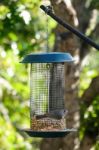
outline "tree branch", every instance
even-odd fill
[[[78,21],[77,14],[71,2],[71,0],[66,1],[68,0],[63,0],[66,6],[67,10],[71,16],[72,17],[74,18],[72,19],[74,23],[75,26],[78,26]]]
[[[64,20],[65,20],[71,24],[71,25],[76,26],[78,25],[78,21],[77,16],[75,9],[74,9],[72,4],[71,1],[71,0],[66,1],[68,0],[54,0],[56,1],[50,0],[55,12],[57,15],[58,16],[59,16]],[[66,14],[67,15],[64,15],[64,11]]]

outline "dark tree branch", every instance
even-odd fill
[[[92,83],[91,81],[90,85],[86,91],[85,91],[80,99],[80,100],[86,104],[88,106],[89,106],[97,95],[99,95],[99,76],[98,76],[94,78],[93,77]]]

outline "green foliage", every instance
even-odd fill
[[[85,135],[87,135],[91,137],[96,141],[96,145],[94,145],[94,148],[97,150],[97,148],[99,144],[97,139],[99,135],[99,104],[98,106],[99,102],[99,95],[96,97],[94,97],[93,101],[88,108],[85,104],[82,104],[81,107],[81,119],[80,124],[81,122],[80,131],[80,139],[82,140]],[[94,51],[89,54],[91,55],[88,55],[85,59],[83,63],[84,66],[80,77],[80,97],[84,91],[85,90],[89,87],[91,80],[98,75],[99,75],[99,61],[97,61],[99,58],[99,52],[94,52]]]
[[[81,131],[79,131],[83,134],[81,134],[81,138],[83,138],[84,134],[85,136],[86,134],[95,138],[98,137],[99,132],[98,134],[99,121],[99,117],[98,119],[99,113],[99,105],[98,107],[99,96],[94,99],[92,104],[86,109],[86,108],[83,104],[81,108],[83,109],[82,110],[81,115],[82,113],[81,117],[82,118],[80,119],[84,121],[81,121],[81,127]]]
[[[19,54],[21,56],[30,52],[36,51],[37,49],[40,51],[41,51],[46,48],[45,47],[41,45],[43,44],[46,37],[46,33],[43,32],[47,30],[44,28],[46,19],[45,17],[43,21],[42,18],[42,14],[40,8],[39,10],[40,1],[35,1],[29,0],[28,2],[23,0],[18,1],[14,1],[10,0],[11,1],[5,1],[1,2],[0,9],[0,16],[1,14],[0,21],[0,43],[4,46],[6,51],[11,49],[11,44],[13,47],[13,42],[16,44],[18,49],[20,49]],[[50,26],[53,26],[51,22]],[[43,42],[42,41],[43,39]]]

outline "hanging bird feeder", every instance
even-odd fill
[[[67,129],[65,120],[67,111],[66,111],[64,103],[65,97],[64,98],[65,92],[65,63],[69,63],[73,61],[73,60],[72,56],[68,53],[53,52],[53,53],[32,54],[28,55],[23,59],[22,63],[29,63],[31,64],[30,79],[30,128],[28,129],[23,129],[26,133],[32,137],[43,137],[50,138],[59,137],[63,137],[73,131],[77,131],[74,129]],[[79,37],[87,43],[98,50],[99,50],[99,45],[98,45],[93,41],[82,33],[65,22],[63,21],[53,13],[51,7],[47,7],[43,5],[39,6],[44,12],[55,20],[61,25]]]
[[[31,64],[30,75],[30,129],[24,129],[24,131],[33,137],[62,137],[66,135],[70,132],[76,130],[72,129],[67,129],[66,127],[66,123],[65,118],[67,111],[64,104],[65,96],[64,98],[65,92],[65,66],[64,68],[65,63],[69,63],[73,61],[73,60],[72,56],[68,53],[52,52],[51,53],[33,54],[27,55],[22,61],[22,63],[29,63]]]

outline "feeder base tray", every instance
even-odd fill
[[[48,138],[54,138],[63,137],[67,135],[71,132],[74,132],[78,130],[74,129],[67,129],[59,131],[34,131],[30,129],[24,129],[20,130],[26,132],[29,136],[33,137],[37,137]]]

